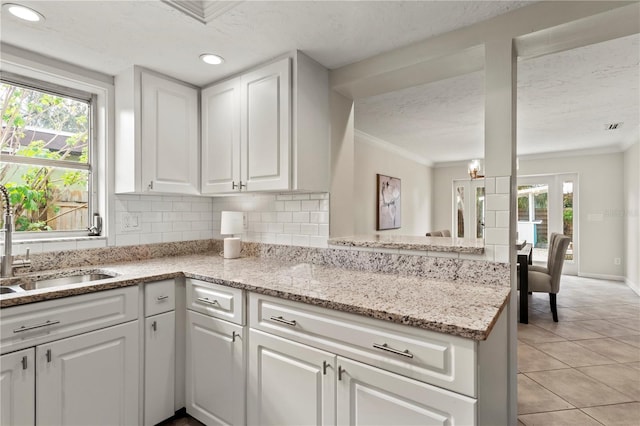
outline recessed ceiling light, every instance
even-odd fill
[[[10,3],[6,3],[2,5],[6,10],[14,16],[20,19],[31,22],[39,22],[45,20],[44,16],[38,12],[30,8],[21,5]]]
[[[206,54],[202,54],[200,55],[200,59],[207,64],[216,65],[222,64],[224,62],[224,58],[218,55],[207,53]]]

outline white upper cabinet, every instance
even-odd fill
[[[328,73],[326,69],[300,52],[296,52],[292,58],[288,57],[243,74],[235,78],[206,88],[202,93],[202,194],[214,194],[247,191],[305,190],[314,191],[327,191],[329,187],[330,135]]]
[[[241,180],[240,171],[240,78],[235,78],[203,90],[201,96],[202,126],[202,172],[201,189],[203,194],[221,193],[235,191]]]
[[[241,165],[241,175],[248,191],[271,190],[285,190],[290,188],[290,153],[291,95],[290,60],[287,58],[241,76]]]
[[[198,194],[199,166],[198,107],[198,89],[192,86],[146,70],[139,67],[135,67],[115,77],[116,91],[116,116],[115,189],[116,193],[146,193],[151,192],[189,194]]]

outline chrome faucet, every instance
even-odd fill
[[[8,191],[4,185],[0,185],[0,191],[2,195],[4,208],[4,224],[2,229],[4,236],[4,250],[1,256],[0,277],[4,278],[14,276],[14,268],[25,267],[29,267],[31,263],[29,259],[29,251],[27,250],[26,258],[21,260],[14,261],[12,253],[13,214],[12,216],[11,207]]]

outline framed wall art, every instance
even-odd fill
[[[376,230],[382,230],[397,229],[401,227],[401,179],[379,174],[378,174],[376,175],[377,183],[377,211]]]

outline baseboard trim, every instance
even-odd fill
[[[614,275],[600,274],[582,273],[578,273],[579,278],[580,277],[598,279],[608,280],[615,281],[620,281],[624,282],[626,277]]]
[[[627,279],[625,279],[625,284],[630,288],[637,294],[640,296],[640,284],[632,282],[631,280]]]

